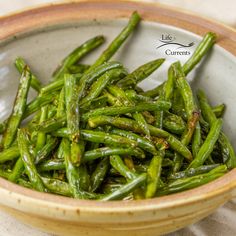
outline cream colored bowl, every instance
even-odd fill
[[[51,73],[62,58],[76,46],[85,40],[97,34],[105,34],[109,42],[117,34],[127,21],[132,11],[137,10],[142,16],[144,20],[139,28],[118,53],[116,57],[131,69],[149,60],[163,56],[167,58],[165,65],[144,84],[144,88],[150,88],[164,79],[167,74],[163,73],[173,60],[185,61],[188,57],[183,55],[168,56],[166,50],[176,51],[173,47],[157,49],[160,43],[159,39],[164,35],[170,35],[183,44],[194,42],[194,46],[185,49],[191,54],[204,33],[211,30],[219,34],[220,40],[210,55],[205,59],[204,64],[197,68],[197,76],[194,80],[193,87],[204,87],[213,102],[217,103],[223,101],[228,105],[225,117],[225,131],[234,142],[234,147],[236,138],[235,123],[236,118],[235,105],[235,97],[236,85],[235,81],[236,67],[236,32],[231,29],[204,19],[155,4],[117,1],[90,1],[47,6],[41,8],[30,10],[0,19],[0,115],[1,121],[8,116],[13,101],[18,82],[18,75],[12,64],[16,56],[22,56],[29,62],[32,69],[43,81],[47,81]],[[122,201],[105,202],[78,200],[33,191],[13,184],[0,178],[0,202],[1,208],[25,223],[32,225],[45,231],[60,235],[101,236],[111,235],[148,236],[154,236],[173,231],[199,220],[208,215],[221,205],[236,195],[236,170],[232,170],[224,176],[204,186],[188,191],[174,195],[147,200],[120,202]],[[102,49],[86,59],[90,61],[100,53]],[[190,80],[195,77],[195,72],[190,74]]]

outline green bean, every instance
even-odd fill
[[[159,95],[163,97],[162,98],[166,101],[171,101],[171,97],[172,98],[175,85],[175,81],[176,73],[175,64],[176,63],[172,64],[168,70],[168,76],[167,80],[164,85],[162,91],[161,95]]]
[[[171,113],[165,112],[165,117],[163,119],[163,128],[172,133],[177,134],[183,134],[186,125],[183,119],[179,116]]]
[[[80,112],[79,105],[78,92],[78,88],[76,78],[75,76],[67,74],[64,75],[65,85],[65,93],[67,121],[67,127],[70,133],[70,140],[72,141],[71,148],[71,161],[74,165],[79,166],[83,155],[84,150],[84,146],[83,141],[79,141],[79,134]]]
[[[108,156],[113,155],[130,155],[134,156],[138,158],[145,158],[145,156],[143,152],[140,149],[136,148],[119,148],[101,147],[103,148],[98,148],[93,150],[87,151],[84,154],[83,162],[85,163],[88,162],[95,160],[99,158]],[[62,159],[55,159],[53,160],[49,160],[42,163],[37,167],[39,171],[61,170],[65,169],[64,160]]]
[[[101,198],[100,199],[101,201],[116,200],[123,198],[123,197],[128,195],[129,193],[133,191],[140,186],[146,181],[146,174],[143,173],[138,176],[137,177],[126,184],[122,186],[113,192],[104,196]]]
[[[182,144],[187,146],[191,141],[192,137],[193,134],[199,118],[199,112],[196,111],[196,107],[191,88],[189,84],[185,78],[185,76],[182,70],[180,62],[177,62],[171,65],[173,65],[173,70],[175,74],[175,81],[176,86],[179,91],[184,102],[184,107],[187,114],[188,123],[182,136],[181,139]],[[176,153],[174,157],[174,161],[175,165],[173,167],[173,173],[178,172],[182,165],[183,159],[183,157]]]
[[[60,117],[66,116],[65,111],[66,111],[65,96],[65,88],[63,87],[60,92],[59,97],[58,103],[57,112],[56,116],[59,118]]]
[[[73,65],[68,68],[69,72],[72,74],[84,73],[86,71],[90,68],[90,65],[84,64],[80,64],[76,65]]]
[[[195,176],[201,174],[207,173],[213,169],[219,166],[219,164],[213,164],[211,165],[206,165],[200,166],[196,168],[192,168],[182,171],[171,174],[169,177],[170,180],[174,180],[183,178]]]
[[[129,106],[115,107],[99,108],[91,111],[82,115],[82,119],[86,121],[87,120],[91,117],[95,116],[106,115],[114,115],[112,116],[124,114],[137,112],[144,111],[164,110],[168,110],[170,107],[171,106],[169,102],[159,101],[161,102],[153,103],[141,103],[135,106]]]
[[[209,156],[213,150],[215,144],[219,137],[222,126],[222,120],[220,119],[216,119],[218,120],[214,121],[207,136],[196,157],[190,164],[188,168],[195,168],[200,166],[203,165],[203,164]]]
[[[16,57],[15,64],[15,65],[20,74],[22,74],[25,67],[27,66],[26,63],[23,58],[19,57],[17,59]],[[40,92],[41,88],[41,82],[38,80],[36,76],[32,74],[31,83],[30,85],[38,92]]]
[[[90,176],[88,172],[87,167],[85,164],[81,163],[77,170],[79,174],[80,184],[81,185],[79,185],[82,191],[89,191],[90,185]]]
[[[135,112],[134,114],[133,112],[133,117],[138,123],[143,130],[145,132],[146,136],[150,138],[150,133],[148,127],[148,125],[143,115],[142,114],[142,113]]]
[[[47,94],[51,92],[54,92],[58,90],[61,90],[64,85],[64,80],[63,78],[52,82],[45,86],[41,88],[41,95]]]
[[[118,128],[132,131],[136,133],[143,133],[143,131],[137,123],[137,122],[127,118],[112,117],[106,116],[101,116],[97,117],[89,118],[88,123],[91,128],[96,128],[97,126],[104,125],[110,125],[114,126]],[[179,153],[187,159],[192,161],[192,155],[185,145],[184,145],[176,138],[167,132],[163,130],[150,125],[148,125],[149,131],[150,129],[150,135],[159,137],[166,138],[172,149]]]
[[[79,111],[79,102],[77,94],[78,94],[78,88],[76,82],[76,78],[72,75],[67,74],[64,76],[65,82],[65,96],[66,100],[67,118],[67,127],[69,130],[71,134],[71,141],[76,142],[77,142],[79,137],[77,136],[78,134],[79,124],[80,120]]]
[[[97,166],[91,177],[91,189],[89,189],[93,192],[97,190],[99,188],[103,181],[108,171],[109,165],[109,159],[110,158],[106,157],[100,161]]]
[[[145,156],[141,149],[137,148],[126,147],[126,148],[115,147],[109,148],[111,147],[102,147],[104,148],[100,148],[88,151],[85,152],[83,161],[86,162],[92,161],[98,158],[113,155],[130,155],[139,158],[145,158]]]
[[[210,127],[209,123],[205,121],[202,115],[200,115],[199,122],[201,126],[202,131],[205,131],[203,132],[208,133],[210,128]],[[201,112],[202,114],[202,109]]]
[[[128,180],[132,180],[136,178],[137,176],[133,171],[129,170],[129,169],[124,163],[120,157],[119,155],[114,155],[110,156],[110,163],[112,167]]]
[[[128,99],[128,97],[126,95],[124,90],[115,85],[109,85],[107,88],[107,89],[109,92],[110,93],[119,101],[121,105],[119,106],[126,105],[133,105],[135,104],[131,101],[133,100]]]
[[[111,82],[117,80],[118,80],[128,73],[123,69],[115,69],[113,70],[108,71],[101,76],[98,80],[93,83],[87,95],[81,100],[80,104],[82,104],[90,102],[94,99],[98,97],[101,93],[104,88]]]
[[[226,164],[229,169],[232,169],[236,167],[236,157],[235,152],[227,136],[222,132],[220,134],[219,140],[218,140],[220,144],[222,155],[224,157],[222,158],[226,160]]]
[[[136,165],[134,166],[136,167],[134,167],[137,172],[147,172],[147,170],[150,164],[150,162],[147,162],[147,163],[140,165],[142,164]],[[162,161],[162,167],[168,167],[173,165],[173,161],[168,158],[164,157]],[[166,152],[165,150],[165,154],[166,156]]]
[[[145,111],[143,112],[142,113],[142,114],[148,124],[153,124],[155,122],[155,118],[150,112],[146,111]]]
[[[201,134],[201,127],[199,123],[200,122],[197,122],[194,133],[193,132],[192,146],[192,150],[193,158],[195,159],[202,143]]]
[[[38,124],[40,120],[41,114],[41,110],[40,110],[33,116],[32,121],[31,119],[27,125],[27,127],[29,130],[33,130],[31,129],[36,125],[34,124]]]
[[[70,148],[70,144],[69,140],[65,139],[64,138],[62,142],[64,153],[65,164],[66,170],[66,174],[70,187],[72,190],[73,196],[76,198],[87,198],[87,194],[84,193],[81,188],[81,177],[79,173],[77,168],[71,163],[70,158],[71,153]]]
[[[224,160],[228,160],[227,161],[226,163],[229,169],[236,167],[236,156],[233,148],[229,140],[226,135],[222,132],[221,132],[219,137],[219,141],[221,148],[222,155]],[[197,95],[198,99],[202,114],[204,118],[208,122],[211,127],[214,122],[215,122],[217,118],[212,110],[210,105],[204,92],[200,90],[197,93]]]
[[[62,146],[62,140],[60,140],[60,143],[56,152],[55,155],[57,159],[64,159],[63,154],[64,156],[63,151],[63,146],[62,148],[63,144]]]
[[[79,90],[78,91],[78,98],[80,101],[83,95],[84,97],[86,89],[91,85],[92,81],[93,82],[98,78],[104,74],[106,72],[112,69],[121,68],[122,68],[122,65],[120,63],[116,62],[108,62],[95,67],[91,66],[90,69],[85,72],[82,77],[79,81],[78,86]]]
[[[175,81],[175,69],[172,64],[168,71],[168,78],[163,87],[160,95],[157,101],[171,101],[171,98],[173,93]],[[162,129],[164,124],[163,118],[164,114],[163,111],[155,111],[155,120],[156,118],[155,125],[156,127]],[[173,126],[172,122],[165,123],[165,125],[169,126],[170,124],[173,130],[176,130],[176,125]]]
[[[164,128],[163,127],[163,115],[164,115],[163,111],[156,111],[154,112],[155,116],[155,121],[154,126],[160,129]],[[161,99],[159,99],[158,102],[161,102]]]
[[[107,105],[108,100],[107,96],[103,95],[99,97],[94,99],[89,103],[87,103],[81,106],[81,108],[86,110],[95,109],[101,107],[103,107]]]
[[[50,138],[47,142],[36,154],[35,159],[35,163],[37,164],[49,156],[52,151],[54,150],[58,143],[58,142],[57,138]]]
[[[109,104],[115,106],[122,106],[122,103],[115,97],[111,94],[109,93],[105,90],[103,92],[104,96],[106,96]]]
[[[51,103],[55,100],[56,96],[56,94],[54,93],[50,94],[48,94],[43,96],[39,96],[34,99],[28,104],[27,105],[25,112],[23,116],[24,120],[26,118],[35,112],[41,109],[41,107],[42,107]]]
[[[226,165],[219,165],[219,166],[213,169],[209,172],[209,174],[222,173],[226,173],[228,170]]]
[[[216,40],[216,34],[211,32],[208,32],[204,37],[198,46],[193,54],[187,61],[183,66],[183,70],[186,76],[193,68],[194,68],[196,64],[200,62],[200,61],[212,47],[214,44]]]
[[[16,136],[17,130],[19,127],[23,117],[24,111],[25,113],[26,107],[27,97],[31,80],[31,74],[28,67],[25,67],[22,74],[21,79],[20,77],[20,82],[15,100],[13,109],[11,114],[7,122],[6,129],[3,134],[2,140],[3,148],[7,148],[10,147],[14,140]]]
[[[109,194],[113,192],[122,186],[122,184],[118,183],[106,183],[102,185],[102,190],[104,193],[105,194]]]
[[[193,160],[192,159],[192,155],[188,148],[184,145],[177,139],[173,136],[169,134],[168,133],[168,138],[167,136],[166,140],[172,149],[178,153],[189,161]],[[153,128],[153,135],[154,134],[156,133],[157,135],[157,130]],[[150,129],[151,133],[152,133],[152,132]]]
[[[134,100],[136,102],[148,102],[153,101],[151,97],[150,99],[150,97],[137,94],[135,90],[130,89],[125,91],[125,94],[130,100]]]
[[[51,192],[57,194],[65,196],[71,197],[73,196],[72,191],[68,183],[61,181],[57,179],[53,179],[49,178],[41,177],[41,179],[46,188]]]
[[[89,118],[88,123],[89,127],[94,128],[96,128],[100,126],[109,125],[122,129],[132,131],[136,133],[140,133],[143,134],[144,132],[141,127],[140,127],[136,121],[126,118],[116,117],[108,116],[100,115],[102,116],[98,116]],[[160,135],[165,135],[166,132],[162,130],[158,129]]]
[[[15,164],[13,169],[11,173],[8,177],[8,181],[9,180],[12,182],[16,182],[18,180],[25,168],[24,169],[24,164],[22,159],[23,158],[19,157]]]
[[[119,99],[121,104],[125,105],[126,106],[133,106],[137,105],[131,100],[129,100],[125,93],[122,89],[117,86],[109,86],[108,89],[112,94],[113,95]],[[146,120],[145,119],[141,113],[136,112],[132,114],[133,117],[138,123],[148,137],[150,137],[150,133],[148,129]]]
[[[146,78],[150,75],[157,69],[162,65],[165,60],[165,59],[160,58],[162,59],[157,59],[149,62],[139,67],[131,73],[127,75],[124,79],[120,80],[117,84],[119,87],[126,88],[132,87],[134,86]]]
[[[32,184],[28,181],[25,180],[21,178],[19,180],[18,178],[17,184],[18,184],[26,188],[33,189]]]
[[[188,120],[186,128],[184,133],[183,134],[181,138],[181,142],[185,145],[188,145],[191,141],[193,134],[195,130],[196,126],[198,123],[200,113],[195,111],[193,111],[192,115]]]
[[[221,118],[223,116],[225,109],[225,104],[220,104],[220,105],[213,107],[212,110],[217,118]]]
[[[126,95],[126,94],[125,90],[124,90],[116,85],[113,84],[108,86],[107,87],[105,91],[105,94],[108,94],[114,96],[116,100],[118,100],[120,104],[120,106],[125,105],[127,105],[134,104],[131,99],[129,99]],[[115,104],[110,104],[113,105]]]
[[[62,89],[65,83],[65,75],[68,73],[64,74],[64,78],[63,76],[62,78],[52,82],[47,85],[43,87],[42,87],[40,92],[41,96],[42,96],[49,93],[56,92],[57,92],[57,91]],[[75,77],[76,81],[79,81],[82,76],[82,74],[69,74],[74,77]]]
[[[70,136],[70,133],[68,129],[66,128],[60,128],[62,129],[57,129],[57,130],[52,132],[52,136],[64,138],[68,138],[69,140]]]
[[[66,117],[61,117],[59,118],[53,118],[46,120],[40,124],[34,126],[33,129],[33,130],[42,132],[47,133],[52,132],[56,130],[65,126],[67,122],[66,121]],[[68,131],[71,133],[71,132],[69,129]]]
[[[140,17],[138,13],[136,12],[134,12],[131,17],[127,25],[126,26],[120,33],[110,44],[106,49],[99,57],[95,62],[89,69],[89,73],[92,69],[108,61],[116,52],[128,37],[134,30],[140,21]]]
[[[72,162],[75,166],[79,166],[82,161],[84,154],[84,147],[85,149],[84,141],[82,140],[78,140],[78,142],[72,142],[71,145],[71,160]]]
[[[113,129],[111,132],[111,133],[126,137],[130,139],[131,140],[135,140],[138,144],[138,146],[144,150],[153,154],[154,156],[157,152],[157,151],[154,145],[148,140],[136,134],[126,131],[117,129]]]
[[[178,89],[174,89],[173,94],[172,103],[171,112],[175,114],[176,115],[180,116],[182,119],[186,121],[188,119],[187,116],[185,109],[185,107],[184,102],[179,90]]]
[[[56,117],[57,113],[57,108],[54,104],[50,104],[49,107],[48,115],[48,119],[50,119],[54,117]]]
[[[74,65],[74,64],[91,51],[99,46],[104,43],[104,39],[105,40],[103,36],[97,36],[85,42],[81,45],[75,49],[64,59],[59,67],[53,76],[53,80],[55,80],[60,79],[70,66]]]
[[[224,173],[218,173],[212,174],[206,173],[208,174],[204,174],[186,178],[176,180],[170,184],[163,188],[158,191],[157,196],[161,196],[169,194],[171,194],[198,187],[205,184],[210,182],[224,175]],[[176,185],[178,186],[175,186]]]
[[[156,147],[158,151],[157,155],[159,152],[161,151],[159,150],[168,149],[170,146],[166,139],[165,138],[153,137],[152,136],[152,141],[153,143]]]
[[[125,147],[136,147],[138,146],[137,142],[136,142],[125,137],[120,136],[118,135],[114,135],[107,133],[99,131],[85,130],[81,130],[81,135],[83,139],[87,141],[94,142],[103,143],[107,145],[119,145]]]
[[[166,186],[159,190],[157,196],[161,196],[163,195],[170,194],[197,187],[207,183],[216,179],[220,177],[225,173],[227,172],[227,168],[225,165],[221,165],[213,169],[207,173],[194,176],[180,179],[178,179],[172,182]]]
[[[22,129],[21,128],[18,132],[18,147],[20,151],[21,157],[22,160],[25,168],[26,173],[29,178],[30,182],[31,182],[33,187],[37,190],[43,192],[45,191],[44,186],[38,174],[35,166],[33,162],[33,158],[30,153],[29,149],[29,145],[26,131]]]
[[[37,152],[45,145],[46,141],[46,134],[42,132],[38,132],[37,137],[36,147],[35,148],[36,152]],[[40,118],[39,123],[41,123],[47,119],[48,113],[48,106],[45,106],[41,108],[41,114]]]
[[[164,84],[162,91],[161,95],[160,93],[160,98],[168,101],[172,100],[173,102],[172,109],[174,113],[176,112],[176,113],[178,116],[180,112],[181,116],[183,112],[179,111],[179,107],[183,104],[178,101],[182,99],[178,97],[178,100],[176,105],[176,90],[178,89],[179,93],[181,93],[180,90],[183,92],[184,92],[184,90],[178,86],[177,79],[178,78],[183,76],[182,70],[179,62],[174,62],[170,67],[168,71],[168,79]],[[184,130],[180,129],[179,131],[178,126],[175,125],[177,124],[171,123],[167,125],[173,125],[169,127],[165,127],[166,125],[163,120],[163,124],[164,128],[167,128],[167,130],[171,131],[172,128],[172,133],[174,130],[174,133],[182,134]],[[176,120],[180,121],[179,116]],[[175,89],[174,89],[176,85],[177,88],[177,89]],[[183,82],[179,84],[183,84],[185,82]],[[183,122],[178,123],[181,124],[183,124]],[[179,97],[181,95],[179,94],[178,94]],[[177,113],[176,111],[176,107],[177,109]],[[181,94],[182,96],[184,95],[182,94]],[[176,129],[177,127],[177,131]]]
[[[62,159],[53,159],[51,160],[52,159],[48,160],[44,162],[43,162],[37,166],[37,170],[41,172],[55,170],[64,170],[65,168],[64,160]]]
[[[124,161],[125,165],[129,168],[129,170],[135,171],[133,158],[130,156],[126,156],[124,157]]]
[[[191,88],[189,84],[185,78],[185,76],[182,70],[180,62],[177,62],[173,64],[173,68],[174,68],[176,75],[176,80],[175,80],[177,88],[179,91],[183,99],[185,105],[185,109],[187,114],[188,120],[192,115],[193,111],[197,110],[196,109],[196,108],[192,92]]]
[[[0,163],[4,163],[8,161],[14,160],[20,156],[19,150],[17,145],[12,145],[10,148],[6,149],[1,152],[0,153]]]
[[[202,90],[198,90],[197,92],[197,96],[200,108],[201,108],[201,111],[204,119],[211,125],[213,124],[213,123],[216,119],[216,117],[209,104],[207,100],[207,98],[205,94]]]
[[[147,170],[147,185],[145,195],[146,198],[151,198],[156,195],[155,194],[157,190],[158,182],[159,182],[162,169],[162,161],[165,154],[165,153],[163,150],[159,152],[158,155],[153,156],[153,157]]]

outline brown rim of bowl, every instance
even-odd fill
[[[161,23],[181,28],[199,35],[203,35],[209,31],[215,32],[220,36],[217,44],[236,56],[236,31],[232,28],[223,25],[204,18],[155,3],[144,3],[133,1],[118,1],[104,0],[102,1],[85,1],[62,3],[42,6],[0,18],[0,41],[7,41],[15,36],[53,25],[63,24],[80,20],[91,20],[91,14],[94,19],[104,20],[109,19],[128,18],[133,11],[137,10],[141,15],[144,21],[149,21]],[[179,193],[161,197],[136,201],[123,201],[121,206],[121,201],[102,202],[91,200],[79,200],[46,193],[42,193],[16,185],[0,177],[0,193],[16,193],[17,197],[30,199],[41,202],[49,202],[54,203],[54,206],[72,208],[78,209],[82,207],[85,210],[92,212],[120,212],[132,210],[136,212],[145,210],[158,209],[183,205],[189,205],[202,199],[209,199],[216,196],[227,194],[226,201],[232,197],[232,192],[236,187],[236,168],[225,175],[212,182],[197,188]]]

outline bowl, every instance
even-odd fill
[[[84,1],[75,3],[67,3],[45,6],[8,16],[0,19],[0,116],[1,120],[5,119],[8,115],[13,102],[18,83],[18,74],[13,66],[13,62],[16,56],[21,56],[29,62],[32,69],[44,82],[48,81],[53,70],[63,57],[74,48],[87,39],[98,34],[105,34],[108,42],[117,35],[126,22],[131,13],[136,10],[141,14],[143,21],[138,29],[128,40],[115,57],[131,69],[149,60],[160,57],[165,57],[166,61],[160,70],[141,85],[146,89],[151,88],[165,79],[167,67],[175,60],[185,61],[194,50],[202,35],[208,31],[215,31],[219,36],[219,41],[212,51],[196,69],[188,76],[194,88],[204,88],[214,105],[223,101],[227,104],[224,129],[236,147],[236,137],[235,124],[231,121],[236,120],[235,105],[235,96],[236,84],[234,79],[236,72],[236,31],[227,27],[196,16],[159,5],[136,2],[118,1]],[[0,208],[25,223],[36,227],[44,231],[60,235],[103,236],[110,235],[149,236],[158,235],[173,231],[199,220],[210,214],[218,207],[236,195],[236,168],[222,177],[204,186],[180,193],[148,200],[103,202],[87,200],[77,200],[45,193],[40,193],[14,184],[0,178]],[[175,46],[171,45],[160,47],[161,40],[168,38],[187,46],[179,50],[183,52],[178,54]],[[85,62],[92,61],[105,46],[86,58]]]

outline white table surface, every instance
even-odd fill
[[[213,214],[201,221],[178,231],[170,234],[167,236],[236,236],[236,198],[220,208]],[[162,3],[196,13],[197,14],[216,20],[236,28],[236,0],[206,0],[208,1],[200,0],[153,0],[153,1]],[[41,232],[31,227],[25,225],[16,220],[4,212],[0,212],[0,236],[53,236],[49,234]],[[47,3],[56,2],[51,0],[0,0],[0,16],[29,7]]]

